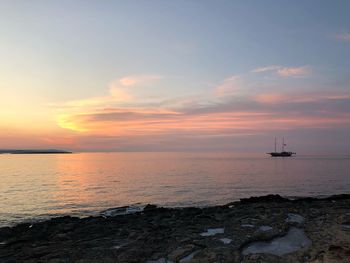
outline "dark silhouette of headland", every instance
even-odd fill
[[[63,150],[55,149],[0,149],[0,154],[70,154],[73,152]]]

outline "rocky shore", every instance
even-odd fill
[[[253,197],[221,206],[202,208],[164,208],[148,205],[143,210],[128,214],[121,214],[121,211],[127,211],[128,207],[111,210],[98,217],[78,218],[67,216],[33,224],[21,224],[14,227],[0,228],[0,262],[144,262],[153,263],[189,262],[350,262],[350,195],[340,195],[321,199],[307,198],[295,200],[285,199],[275,194],[261,197]]]

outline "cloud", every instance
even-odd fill
[[[180,112],[164,109],[157,109],[121,108],[113,108],[109,109],[98,110],[90,113],[83,113],[59,116],[59,125],[63,128],[69,129],[74,131],[83,132],[108,136],[123,135],[123,136],[130,135],[139,135],[152,131],[152,133],[162,130],[163,125],[170,123],[172,119],[176,118],[177,115],[181,115]]]
[[[350,42],[350,33],[342,33],[344,34],[340,34],[336,35],[336,39],[343,41]]]
[[[121,87],[112,83],[111,83],[109,87],[110,97],[111,101],[115,102],[127,102],[132,101],[133,97],[129,91],[127,91]]]
[[[127,76],[120,79],[118,81],[120,85],[126,87],[140,85],[145,85],[153,82],[157,80],[159,80],[163,78],[163,76],[157,75],[130,75],[132,76]]]
[[[252,70],[253,73],[259,73],[269,71],[276,71],[281,68],[281,66],[273,65],[269,65],[271,66],[259,67],[257,68]]]
[[[271,66],[260,67],[252,70],[253,73],[257,73],[272,72],[279,75],[279,76],[286,77],[303,77],[308,75],[312,72],[311,67],[307,66],[293,67],[287,67],[275,65],[269,65]]]
[[[67,114],[64,114],[60,115],[56,118],[58,126],[64,129],[66,129],[78,132],[85,132],[89,130],[79,125],[79,122],[71,118],[71,115]]]
[[[190,136],[224,136],[228,134],[232,136],[244,133],[251,134],[261,132],[295,129],[316,128],[327,128],[350,124],[350,98],[350,94],[340,94],[336,95],[307,93],[301,94],[269,93],[249,97],[241,98],[241,102],[231,101],[223,101],[217,104],[196,106],[174,110],[163,108],[115,108],[98,110],[88,113],[65,115],[60,120],[60,127],[92,135],[105,136],[166,136],[172,134],[186,134]]]
[[[253,98],[254,101],[264,104],[295,103],[293,104],[301,103],[310,103],[311,106],[312,103],[329,101],[342,101],[346,100],[346,101],[350,100],[350,93],[332,92],[334,93],[318,92],[303,92],[299,93],[283,92],[285,93],[279,92],[271,92],[269,93],[262,93],[255,96]]]
[[[311,72],[311,71],[310,67],[306,66],[301,66],[303,67],[283,67],[277,70],[277,74],[284,77],[295,77],[306,76],[310,74]]]
[[[328,92],[317,89],[303,91],[299,89],[275,86],[271,87],[270,79],[263,79],[257,83],[253,80],[249,79],[250,75],[233,75],[214,85],[211,90],[197,96],[183,96],[160,100],[155,100],[148,104],[143,101],[134,101],[132,91],[140,90],[129,87],[136,87],[140,82],[135,81],[131,84],[123,85],[119,79],[110,84],[110,95],[82,100],[74,103],[75,108],[68,108],[59,114],[57,118],[57,124],[66,131],[74,134],[80,138],[88,138],[96,143],[93,147],[107,149],[113,147],[117,149],[175,149],[183,142],[182,147],[196,147],[193,142],[202,140],[200,144],[206,144],[204,140],[212,140],[214,148],[214,142],[221,141],[220,147],[225,147],[224,141],[240,136],[263,135],[294,130],[319,129],[350,128],[350,92],[333,90]],[[255,71],[260,72],[274,71],[277,75],[279,70],[287,75],[301,74],[300,70],[291,73],[289,67],[269,66]],[[287,81],[293,84],[293,79]],[[130,103],[121,103],[126,100]]]
[[[84,108],[105,107],[109,107],[119,103],[130,103],[135,99],[133,94],[135,91],[128,88],[134,86],[141,87],[145,87],[155,81],[162,79],[163,77],[159,75],[132,75],[117,79],[111,82],[108,87],[108,93],[104,96],[99,96],[68,101],[55,103],[50,103],[49,106],[57,109],[74,108],[80,109]]]
[[[215,88],[215,95],[218,96],[224,96],[231,95],[237,92],[241,86],[242,80],[240,76],[235,75],[226,79],[219,85]]]
[[[280,103],[288,100],[288,96],[285,95],[280,93],[263,93],[256,96],[255,96],[254,100],[260,103],[262,103],[271,104]]]

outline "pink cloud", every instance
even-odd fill
[[[185,134],[193,136],[203,135],[240,134],[244,131],[267,131],[273,129],[283,130],[287,129],[304,128],[327,128],[337,125],[342,125],[349,122],[349,113],[337,114],[333,116],[321,115],[307,115],[296,112],[284,112],[283,114],[272,111],[245,111],[223,112],[209,112],[205,113],[189,114],[185,112],[153,111],[146,110],[145,112],[135,111],[132,109],[127,110],[117,109],[113,112],[103,113],[96,113],[67,116],[66,121],[75,124],[71,127],[78,127],[85,130],[85,134],[96,136],[119,136],[123,137],[130,136],[156,136],[174,134]]]
[[[215,95],[220,97],[221,96],[231,95],[237,91],[241,85],[240,85],[242,80],[241,79],[239,76],[231,76],[223,81],[220,85],[215,88]]]
[[[350,43],[350,33],[342,33],[344,34],[340,34],[336,35],[336,39],[344,41],[349,41]]]
[[[252,70],[253,73],[260,73],[269,72],[273,72],[283,77],[300,77],[309,75],[311,73],[311,69],[309,66],[291,67],[287,67],[275,65],[269,65],[271,66],[259,67],[257,68]]]
[[[328,100],[350,100],[350,93],[318,93],[314,92],[296,93],[280,93],[276,92],[274,93],[262,93],[255,96],[253,98],[254,101],[264,104],[270,104],[287,103],[285,102],[292,103],[307,103],[318,102]]]
[[[254,73],[259,73],[269,71],[275,71],[281,68],[281,66],[275,65],[269,65],[271,66],[259,67],[251,71]]]
[[[311,73],[311,69],[307,66],[303,66],[301,67],[284,67],[277,70],[277,74],[284,77],[291,77],[305,76],[310,74]]]
[[[284,94],[278,93],[263,93],[265,94],[260,94],[255,97],[254,100],[261,103],[271,104],[280,103],[284,101],[288,100],[288,96]]]

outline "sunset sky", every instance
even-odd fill
[[[281,0],[267,1],[142,0],[134,1],[36,1],[0,0],[0,148],[57,148],[78,151],[210,151],[264,152],[272,150],[274,137],[285,137],[291,149],[300,153],[350,153],[350,1],[285,1]]]

